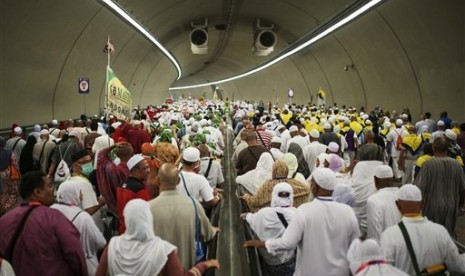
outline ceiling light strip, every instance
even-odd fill
[[[115,12],[141,33],[150,41],[161,50],[164,54],[173,64],[175,66],[178,73],[178,76],[176,80],[180,80],[182,73],[181,68],[179,64],[173,55],[156,39],[139,23],[134,19],[125,11],[117,4],[110,0],[100,0],[104,3],[113,11]]]
[[[221,80],[200,84],[195,85],[174,87],[170,87],[169,90],[178,90],[196,88],[217,84],[223,83],[239,79],[250,75],[256,73],[269,67],[294,54],[315,43],[329,34],[333,32],[348,23],[368,10],[383,0],[372,0],[355,11],[329,27],[320,33],[312,37],[308,40],[300,45],[289,51],[277,57],[262,65],[244,73],[228,78]]]

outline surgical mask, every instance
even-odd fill
[[[88,176],[89,176],[89,175],[93,170],[94,169],[92,163],[88,163],[81,166],[81,171],[83,175]]]

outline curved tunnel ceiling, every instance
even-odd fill
[[[25,0],[21,1],[0,1],[0,128],[8,127],[13,121],[24,125],[38,122],[79,117],[81,113],[96,114],[103,108],[106,58],[102,50],[109,34],[112,38],[117,52],[110,58],[113,70],[132,93],[134,105],[159,104],[172,94],[210,97],[213,92],[210,86],[182,91],[167,91],[170,86],[202,83],[227,77],[246,71],[269,59],[354,1],[344,0],[248,0],[121,0],[116,3],[125,9],[164,45],[179,60],[184,76],[176,83],[177,71],[168,59],[146,39],[97,0],[52,0],[44,1]],[[390,110],[409,107],[415,119],[420,112],[431,111],[436,118],[440,111],[447,109],[453,119],[465,120],[465,71],[464,67],[465,35],[465,1],[409,0],[387,0],[360,18],[301,52],[255,75],[219,85],[224,97],[285,103],[288,87],[296,92],[295,102],[306,103],[315,98],[320,86],[327,92],[327,104],[335,103],[371,108],[379,104]],[[258,17],[265,24],[272,23],[278,38],[274,52],[265,58],[252,55],[253,27]],[[207,55],[193,55],[190,49],[190,22],[201,22],[208,17],[209,50]],[[77,94],[77,81],[78,77],[89,77],[91,81],[91,94],[85,96]]]

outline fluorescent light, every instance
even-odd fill
[[[157,40],[142,26],[135,20],[125,11],[117,5],[117,4],[110,0],[100,0],[103,2],[112,10],[114,11],[126,20],[126,21],[140,32],[149,40],[159,48],[164,54],[173,64],[175,66],[178,73],[178,76],[176,80],[178,80],[181,78],[182,72],[179,64],[175,58],[170,54],[166,48],[164,48],[162,44]]]
[[[185,86],[174,87],[170,87],[169,90],[178,90],[202,87],[226,82],[231,81],[251,75],[267,68],[296,53],[318,41],[354,19],[369,9],[381,2],[383,0],[372,0],[341,20],[331,26],[302,44],[290,51],[277,57],[270,61],[262,65],[244,73],[228,78],[222,80],[201,84]]]

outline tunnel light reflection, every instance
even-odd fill
[[[298,52],[311,45],[343,26],[362,14],[369,9],[376,5],[383,0],[372,0],[355,11],[329,27],[322,32],[311,38],[307,41],[300,45],[290,51],[278,56],[262,65],[244,73],[228,78],[221,80],[201,84],[185,86],[174,87],[170,87],[169,90],[178,90],[196,88],[218,84],[227,82],[235,80],[251,75],[267,68]]]
[[[125,11],[117,5],[117,4],[110,0],[100,0],[104,3],[112,10],[122,17],[126,21],[140,32],[150,41],[161,50],[164,54],[173,64],[175,66],[178,73],[178,76],[176,80],[180,79],[182,72],[179,64],[172,54],[156,39],[141,25],[135,20]]]

